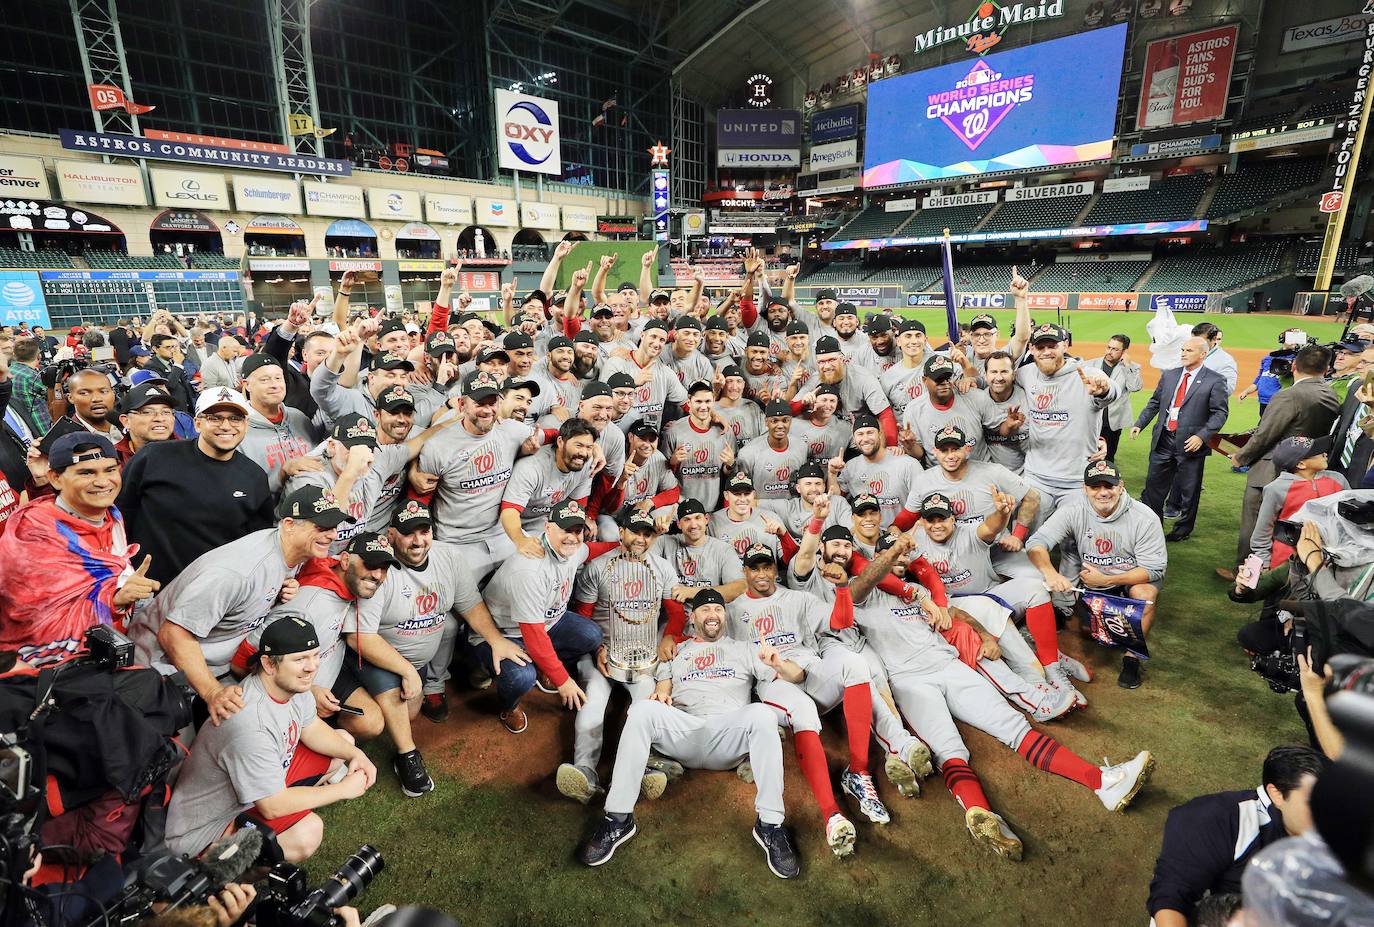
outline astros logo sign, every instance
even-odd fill
[[[520,100],[510,106],[505,115],[502,131],[506,144],[514,155],[527,165],[539,165],[548,160],[555,150],[553,141],[556,130],[548,114],[536,104],[528,100]]]

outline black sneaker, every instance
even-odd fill
[[[578,860],[587,866],[598,866],[610,860],[617,848],[635,835],[637,830],[633,814],[619,820],[606,813],[597,823],[591,835],[578,846],[576,853]]]
[[[446,693],[432,693],[424,696],[421,704],[420,711],[426,718],[436,723],[443,723],[449,716],[449,706]]]
[[[777,877],[786,879],[799,876],[799,862],[796,851],[789,834],[783,825],[769,825],[757,819],[753,831],[754,840],[764,849],[768,867]]]
[[[433,779],[428,775],[421,755],[417,748],[408,752],[397,755],[393,761],[393,769],[401,785],[402,790],[407,797],[418,797],[434,789]]]
[[[1118,686],[1124,689],[1136,689],[1140,687],[1142,682],[1140,661],[1135,657],[1127,655],[1123,657],[1122,668],[1118,678]]]

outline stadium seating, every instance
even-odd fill
[[[986,263],[963,263],[955,260],[955,289],[961,292],[1008,292],[1013,264],[1000,262]],[[939,291],[943,285],[939,268],[935,268],[935,278],[925,287],[926,291]],[[1035,264],[1023,265],[1018,268],[1025,278],[1033,277],[1038,268]]]
[[[826,284],[830,283],[845,284],[855,282],[863,278],[865,272],[860,261],[851,262],[832,262],[818,267],[802,277],[809,284]]]
[[[936,209],[922,210],[899,232],[900,237],[939,235],[947,227],[952,234],[970,232],[974,230],[995,204],[975,204],[973,205]]]
[[[1208,218],[1219,218],[1264,207],[1272,202],[1317,183],[1323,171],[1323,162],[1318,159],[1276,159],[1242,164],[1236,172],[1222,177],[1215,195],[1206,214]]]
[[[228,269],[237,270],[240,266],[239,258],[229,258],[220,253],[202,252],[193,252],[192,257],[192,266],[199,269]]]
[[[71,261],[65,253],[57,249],[45,248],[32,251],[6,246],[0,246],[0,266],[12,268],[39,268],[72,267]]]
[[[1300,274],[1315,274],[1323,245],[1319,240],[1300,244],[1297,253],[1295,271]],[[1338,273],[1344,273],[1356,267],[1358,255],[1358,245],[1343,245],[1338,248],[1334,270]]]
[[[94,269],[185,269],[185,264],[180,257],[169,254],[147,255],[139,256],[120,251],[100,249],[87,249],[82,256]]]
[[[1181,221],[1193,218],[1211,177],[1209,173],[1196,173],[1165,178],[1155,182],[1147,189],[1103,193],[1084,219],[1084,225],[1095,225],[1163,221]]]
[[[915,266],[885,267],[879,269],[868,276],[865,282],[869,283],[892,284],[902,285],[911,290],[919,291],[925,289],[934,281],[940,279],[941,269],[938,265],[917,265]]]
[[[912,211],[904,211],[886,212],[882,205],[869,207],[833,234],[831,240],[865,239],[886,237],[890,235],[905,221],[912,216]]]
[[[1269,240],[1206,250],[1193,249],[1186,252],[1171,254],[1161,259],[1156,270],[1147,281],[1149,290],[1163,292],[1217,292],[1235,288],[1279,270],[1285,242],[1281,240]]]
[[[1082,291],[1127,292],[1133,290],[1135,282],[1149,266],[1149,261],[1093,261],[1056,263],[1046,267],[1030,281],[1031,290],[1037,292],[1067,292]]]
[[[979,231],[984,232],[995,232],[1069,227],[1073,225],[1077,217],[1091,199],[1090,195],[1071,197],[1005,202]]]

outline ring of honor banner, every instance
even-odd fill
[[[1142,624],[1143,611],[1147,603],[1141,600],[1085,590],[1074,607],[1083,627],[1097,643],[1110,647],[1123,648],[1130,654],[1142,660],[1148,660],[1149,656]]]
[[[669,235],[670,172],[666,169],[652,169],[651,174],[651,181],[653,208],[654,236],[656,241],[667,242]]]
[[[1224,118],[1239,28],[1233,24],[1151,42],[1147,48],[1136,127],[1140,129],[1153,129]]]

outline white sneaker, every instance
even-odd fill
[[[1083,708],[1088,707],[1088,701],[1071,683],[1064,668],[1060,663],[1056,662],[1043,667],[1046,676],[1046,680],[1049,685],[1060,692],[1072,698],[1076,707]]]
[[[826,824],[825,830],[827,843],[836,857],[843,858],[853,854],[856,837],[856,831],[853,824],[839,812],[831,815]]]
[[[1092,682],[1093,675],[1090,669],[1083,663],[1059,650],[1058,655],[1058,665],[1073,679],[1086,683]]]
[[[1076,703],[1072,695],[1047,684],[1035,684],[1025,697],[1033,705],[1029,713],[1033,720],[1039,722],[1048,722],[1061,717],[1074,709]]]
[[[1100,768],[1102,775],[1102,786],[1095,792],[1108,811],[1121,812],[1128,806],[1148,779],[1154,767],[1153,756],[1147,751],[1141,751],[1130,761],[1115,765],[1105,765]]]
[[[1023,843],[999,815],[987,809],[975,807],[966,811],[966,827],[976,842],[986,846],[998,855],[1016,861],[1021,861],[1023,852]]]

